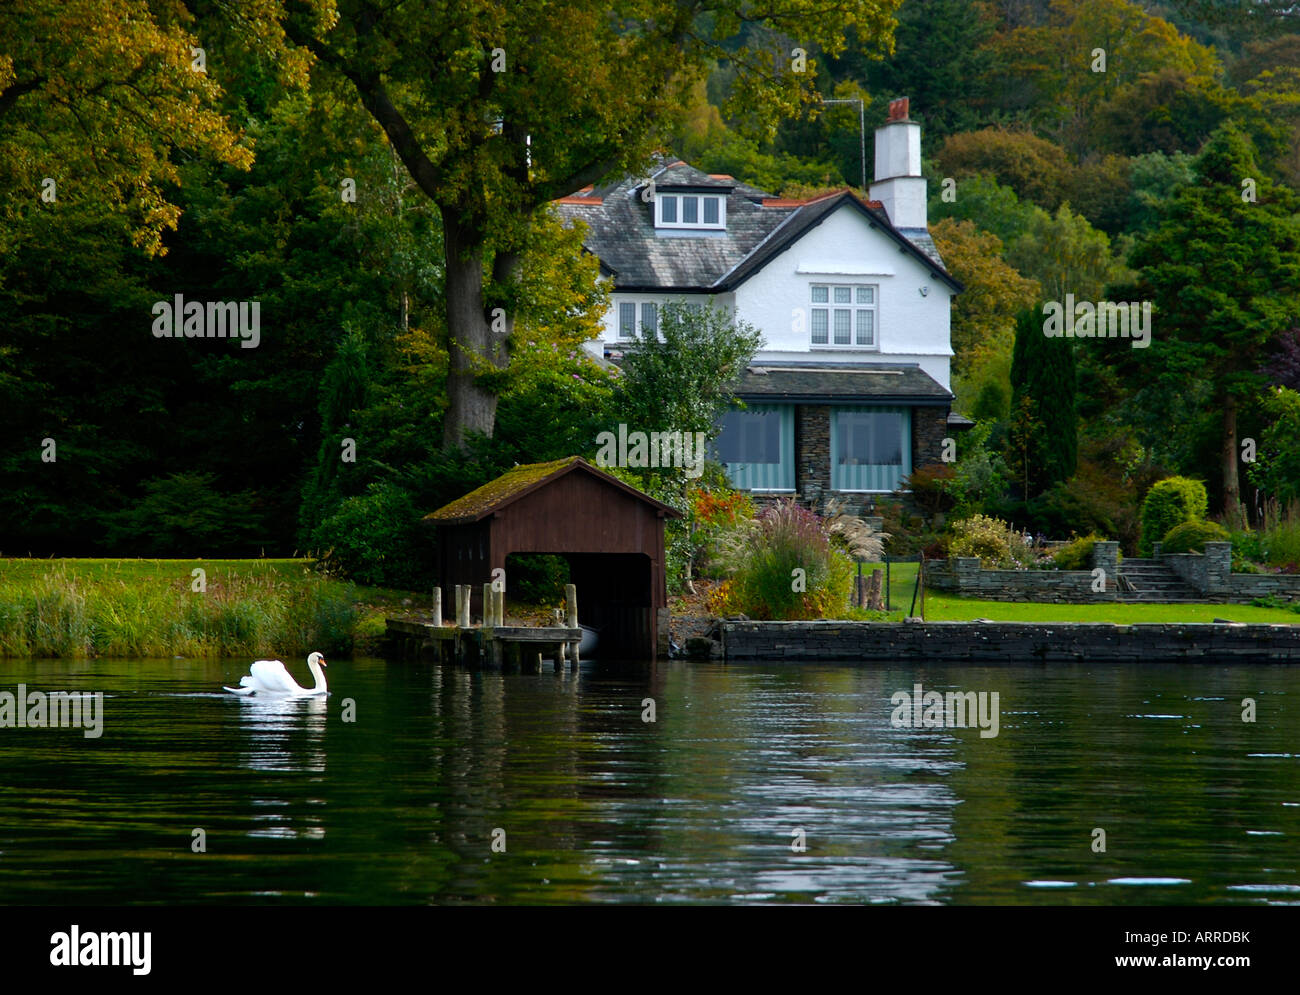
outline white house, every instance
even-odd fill
[[[875,134],[875,178],[865,202],[848,189],[805,201],[781,199],[724,175],[704,174],[678,159],[664,162],[649,177],[630,178],[600,190],[589,188],[556,202],[561,215],[588,224],[586,248],[600,259],[602,274],[613,282],[611,304],[602,336],[588,345],[598,355],[613,356],[657,327],[658,309],[665,301],[703,299],[729,309],[762,331],[765,343],[735,390],[747,406],[727,414],[715,448],[735,485],[763,494],[796,494],[812,505],[832,493],[861,495],[894,491],[914,468],[939,461],[944,437],[950,435],[950,305],[961,286],[946,270],[927,230],[925,181],[920,174],[920,125],[908,119],[907,98],[890,104],[890,119]],[[952,415],[953,429],[965,422]]]

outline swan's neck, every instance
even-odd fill
[[[327,683],[326,678],[318,662],[310,661],[309,667],[315,679],[314,692],[323,692],[327,690]]]

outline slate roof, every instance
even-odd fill
[[[905,402],[909,404],[947,406],[954,396],[918,366],[906,364],[810,364],[755,364],[748,367],[734,389],[740,399],[762,403],[780,402],[803,403],[863,402],[880,403]]]
[[[767,262],[846,204],[863,213],[874,226],[933,272],[934,276],[960,292],[963,286],[948,273],[928,232],[922,229],[896,230],[878,201],[864,202],[847,189],[807,201],[783,200],[735,179],[705,174],[680,160],[668,160],[644,178],[630,177],[598,189],[586,190],[555,202],[556,208],[565,220],[580,218],[590,227],[585,246],[600,259],[604,271],[613,277],[615,290],[626,292],[720,293],[730,291],[762,268]],[[726,198],[726,231],[655,230],[652,206],[640,198],[651,179],[659,190],[679,188],[716,192]]]
[[[675,509],[593,466],[576,455],[559,460],[515,466],[502,475],[424,517],[442,525],[465,524],[479,521],[536,489],[570,472],[585,471],[610,485],[625,491],[670,517],[682,517]]]

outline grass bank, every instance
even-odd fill
[[[0,559],[0,656],[7,657],[301,657],[314,650],[342,656],[371,644],[383,630],[382,614],[406,593],[372,589],[322,577],[304,559],[209,560],[53,559],[13,559]],[[204,571],[199,585],[194,570]]]

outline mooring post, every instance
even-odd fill
[[[920,592],[920,616],[923,621],[925,617],[925,557],[923,551],[919,565],[918,581]]]
[[[440,586],[433,587],[432,616],[432,623],[434,627],[442,627],[442,590]]]
[[[571,583],[565,585],[566,607],[566,627],[571,630],[579,628],[576,585]],[[579,641],[571,641],[569,648],[571,658],[574,668],[579,665]]]
[[[470,596],[471,590],[470,585],[457,585],[457,623],[460,628],[466,628],[470,627],[471,600]]]
[[[493,592],[494,612],[494,624],[498,626],[504,626],[504,589],[500,588],[495,588]]]

